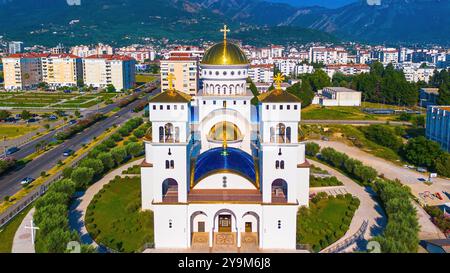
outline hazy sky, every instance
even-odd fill
[[[276,2],[283,2],[288,3],[292,5],[299,6],[309,6],[316,5],[333,8],[335,7],[339,7],[345,5],[349,3],[355,2],[358,0],[269,0],[267,1]]]

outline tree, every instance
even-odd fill
[[[93,169],[95,174],[97,176],[102,174],[104,170],[103,162],[99,159],[93,158],[87,158],[82,160],[79,166],[81,167],[85,167]]]
[[[430,168],[435,170],[435,161],[442,153],[439,145],[435,142],[428,140],[425,137],[421,136],[416,138],[410,139],[403,149],[403,153],[405,158],[410,162],[418,166]]]
[[[108,84],[106,88],[106,90],[108,93],[112,93],[116,92],[116,87],[115,89],[114,85],[110,84]]]
[[[75,110],[74,114],[78,119],[81,115],[81,114],[79,110]]]
[[[98,154],[97,158],[102,161],[102,163],[105,169],[108,170],[112,169],[115,165],[114,159],[110,153],[105,152]]]
[[[139,155],[143,152],[143,147],[140,143],[132,142],[126,145],[126,150],[128,154],[134,157],[138,156]]]
[[[71,174],[71,180],[76,183],[77,188],[84,188],[88,186],[91,183],[94,176],[95,172],[93,169],[86,167],[76,167]]]
[[[31,118],[32,116],[32,115],[29,111],[25,110],[23,110],[21,114],[21,116],[23,120],[27,120]]]
[[[436,163],[436,170],[438,174],[448,177],[450,177],[450,154],[448,153],[443,153],[437,158]]]
[[[317,69],[313,74],[309,74],[305,75],[302,77],[302,81],[309,81],[310,85],[315,92],[324,88],[324,87],[331,86],[331,82],[329,77],[326,73],[326,72],[321,69]]]
[[[11,116],[11,112],[10,112],[6,110],[0,110],[0,120],[4,120],[9,118]]]
[[[368,139],[376,143],[386,147],[390,148],[395,151],[397,151],[401,148],[402,144],[402,140],[398,137],[393,129],[387,126],[383,125],[371,125],[363,129],[364,133]]]
[[[312,102],[315,95],[313,91],[309,81],[305,80],[306,81],[299,82],[287,88],[287,92],[291,93],[297,97],[302,101],[302,108],[309,106]]]
[[[308,142],[307,144],[306,142],[306,154],[310,156],[315,156],[319,153],[320,149],[320,146],[316,143],[312,142]]]
[[[127,155],[127,151],[125,147],[118,147],[111,149],[111,151],[110,151],[113,158],[117,165],[119,165],[124,161],[128,154]]]

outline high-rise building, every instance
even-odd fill
[[[175,79],[173,84],[176,89],[192,96],[196,95],[198,91],[199,77],[198,58],[187,52],[179,52],[173,51],[170,55],[168,59],[162,60],[160,65],[161,69],[161,85],[162,91],[166,91],[168,88],[168,75],[173,74]]]
[[[82,59],[77,56],[70,54],[49,54],[48,56],[44,56],[41,58],[42,74],[42,80],[47,83],[50,88],[55,89],[59,87],[68,86],[72,87],[77,85],[77,83],[81,83],[83,78],[83,72]]]
[[[13,41],[8,43],[8,53],[10,54],[14,54],[21,53],[22,51],[23,42],[17,41]]]
[[[113,85],[117,91],[129,89],[135,85],[135,65],[136,61],[132,58],[126,56],[116,55],[93,55],[83,59],[83,72],[84,84],[90,86],[97,88],[105,88],[109,85]]]
[[[6,90],[28,90],[37,88],[40,82],[42,82],[42,78],[41,57],[46,55],[31,53],[19,54],[10,55],[2,59],[3,63],[4,77],[4,85]]]

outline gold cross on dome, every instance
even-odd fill
[[[224,25],[224,28],[220,30],[220,31],[224,33],[224,41],[228,40],[227,39],[227,33],[231,31],[230,30],[227,26],[228,25]]]
[[[173,81],[177,79],[175,78],[174,74],[170,73],[169,73],[167,78],[168,82],[168,90],[169,90],[173,91],[174,89],[174,85]]]
[[[276,89],[279,90],[281,90],[281,84],[285,79],[285,77],[280,73],[279,73],[274,77],[274,81],[276,85]]]

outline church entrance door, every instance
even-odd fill
[[[198,232],[205,232],[205,222],[198,222]]]
[[[219,215],[219,232],[231,232],[231,215]]]
[[[245,225],[245,232],[252,232],[252,222],[246,222]]]

